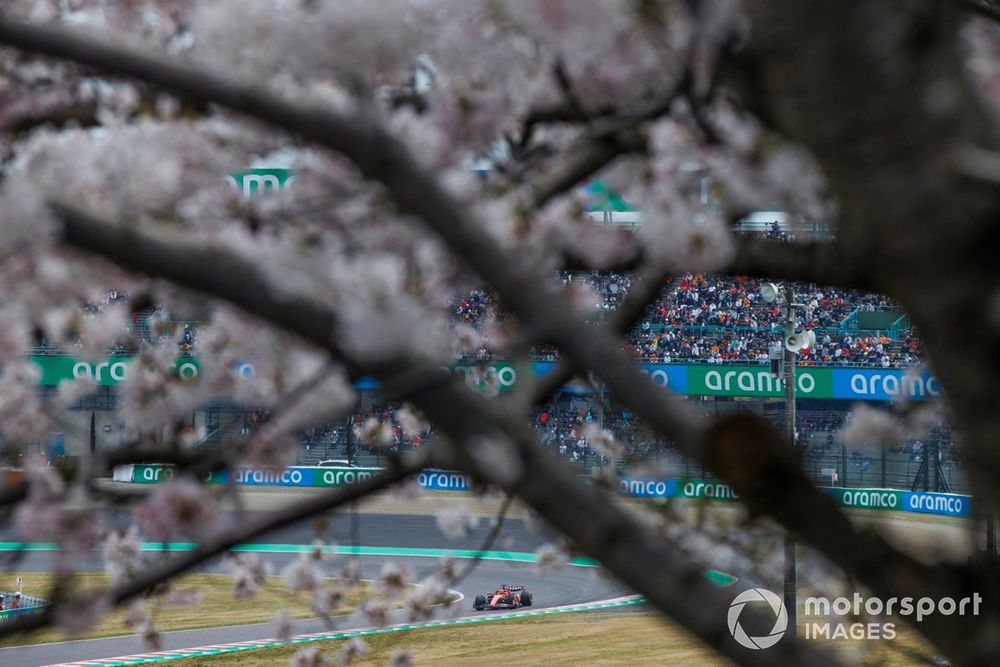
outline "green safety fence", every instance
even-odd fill
[[[0,625],[10,622],[19,616],[37,613],[45,609],[46,605],[40,605],[42,606],[37,606],[14,609],[4,610],[0,611]]]

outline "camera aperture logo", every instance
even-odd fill
[[[727,618],[729,631],[737,643],[746,648],[756,650],[764,649],[774,646],[782,637],[787,629],[788,621],[787,612],[780,597],[772,591],[761,588],[754,588],[743,591],[736,596],[730,606]],[[749,637],[738,620],[746,604],[751,602],[765,602],[775,614],[776,619],[773,627],[768,635]]]

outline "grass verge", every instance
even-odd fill
[[[155,623],[161,631],[182,630],[266,622],[271,620],[279,609],[286,608],[291,618],[307,618],[315,616],[309,609],[309,596],[304,593],[291,593],[282,583],[280,577],[271,577],[253,598],[242,600],[234,599],[231,578],[220,574],[188,574],[176,580],[172,591],[198,591],[201,601],[195,605],[172,605],[168,603],[170,593],[146,600]],[[0,642],[0,646],[23,645],[65,640],[127,635],[133,632],[125,622],[126,610],[120,609],[107,612],[91,630],[79,636],[69,637],[59,630],[47,630],[22,637],[13,637]],[[50,575],[45,572],[0,573],[0,589],[12,590],[15,577],[22,576],[24,593],[43,596],[49,588]],[[105,573],[77,573],[76,578],[77,592],[82,593],[107,589],[108,583]],[[361,596],[361,590],[354,590],[347,594],[343,613],[349,613]]]
[[[352,667],[381,666],[387,664],[395,650],[411,649],[415,665],[469,665],[513,662],[517,664],[543,664],[548,667],[636,665],[640,666],[685,665],[711,666],[732,664],[685,631],[656,615],[643,613],[595,612],[465,626],[428,629],[364,637],[371,651],[363,659],[352,663]],[[912,631],[900,627],[895,641],[833,641],[823,643],[850,664],[882,665],[900,667],[912,665],[918,654],[928,655],[927,648]],[[283,648],[263,649],[180,661],[177,667],[261,667],[286,664],[299,647],[316,646],[335,663],[337,652],[346,639]]]
[[[507,664],[543,664],[547,667],[587,665],[645,665],[684,664],[704,666],[729,664],[707,649],[696,639],[650,614],[594,612],[569,616],[554,616],[459,627],[449,627],[369,636],[364,638],[372,651],[362,660],[352,663],[352,667],[360,665],[385,666],[395,650],[412,649],[416,665]],[[286,664],[300,646],[247,651],[226,655],[184,660],[177,667],[260,667]],[[344,639],[305,645],[318,647],[333,660]]]

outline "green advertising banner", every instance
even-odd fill
[[[37,355],[29,358],[41,371],[40,386],[54,386],[64,381],[70,381],[87,377],[93,378],[99,386],[111,386],[127,381],[129,366],[134,357],[122,356],[112,356],[100,361],[88,361],[66,356],[57,356]],[[182,379],[196,378],[200,371],[200,364],[197,358],[190,357],[176,359],[175,370]]]
[[[509,362],[457,362],[455,365],[442,367],[453,374],[458,374],[462,375],[467,386],[481,391],[493,389],[503,392],[512,391],[517,381],[517,370],[514,363]]]
[[[379,472],[379,468],[357,468],[294,466],[285,469],[267,468],[243,467],[235,468],[234,475],[235,482],[242,485],[261,486],[339,487],[366,480]],[[139,464],[132,466],[130,482],[142,484],[154,484],[171,478],[176,474],[172,465],[156,464]],[[229,480],[229,475],[222,471],[216,471],[206,477],[205,481],[211,484],[226,484]]]
[[[941,395],[943,389],[931,372],[903,369],[885,369],[803,366],[796,369],[796,399],[827,399],[884,401],[903,396],[911,400],[930,400]],[[772,376],[767,365],[639,364],[639,370],[660,386],[681,395],[700,396],[779,398],[784,396],[784,380]],[[58,355],[37,355],[29,358],[41,371],[40,385],[50,386],[84,377],[91,377],[101,386],[111,386],[127,381],[131,357],[113,356],[93,361]],[[442,368],[450,373],[461,375],[468,387],[489,393],[511,391],[517,386],[520,368],[511,361],[462,361]],[[196,378],[201,371],[200,361],[192,356],[176,359],[175,370],[182,379]],[[525,367],[538,378],[551,371],[557,364],[550,362],[534,362]],[[248,378],[254,375],[253,360],[241,361],[233,370],[239,375]],[[378,389],[378,384],[373,378],[363,378],[354,383],[357,389]],[[562,391],[590,392],[590,387],[576,387],[571,384]]]
[[[904,495],[908,492],[888,489],[856,489],[836,487],[826,487],[822,489],[833,496],[837,505],[842,507],[853,508],[885,510],[905,510]]]
[[[716,500],[738,500],[738,497],[729,486],[722,482],[697,480],[677,480],[676,497],[687,498],[706,498]]]
[[[817,487],[832,497],[836,505],[842,508],[884,511],[902,511],[958,517],[972,516],[971,498],[965,495],[942,493],[873,488]],[[349,485],[369,479],[380,472],[378,468],[362,468],[293,466],[285,469],[242,467],[235,469],[235,482],[242,485],[301,487],[333,487]],[[619,492],[625,496],[650,499],[680,498],[719,501],[735,501],[739,498],[728,485],[719,481],[692,479],[636,478],[625,476],[619,480]],[[153,484],[170,479],[175,475],[173,466],[158,464],[118,466],[114,472],[114,480],[143,484]],[[471,487],[468,477],[461,472],[427,469],[416,475],[416,482],[422,489],[443,491],[469,491]],[[221,484],[229,481],[226,473],[215,473],[205,479],[211,484]]]
[[[131,480],[134,483],[147,484],[153,484],[173,478],[175,471],[173,465],[155,464],[136,464],[132,466],[132,473]]]
[[[262,191],[278,191],[289,187],[294,183],[295,177],[291,169],[281,168],[257,168],[234,172],[226,176],[226,182],[246,197]]]
[[[687,395],[769,397],[781,397],[784,393],[784,380],[771,375],[767,366],[687,365]],[[833,398],[833,377],[831,368],[811,367],[798,367],[796,371],[796,398]]]

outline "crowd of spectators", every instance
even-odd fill
[[[328,458],[348,460],[355,464],[380,463],[387,453],[403,451],[421,446],[431,432],[430,425],[425,425],[415,432],[407,432],[398,404],[390,403],[371,406],[366,410],[355,412],[337,422],[311,428],[300,434],[300,442],[305,461],[315,462]]]
[[[561,456],[588,467],[597,462],[604,463],[603,453],[593,449],[588,441],[586,425],[600,425],[600,419],[593,406],[584,401],[564,402],[554,401],[535,409],[533,425],[542,444],[550,447]]]
[[[762,281],[690,272],[673,280],[663,290],[625,337],[625,344],[638,360],[649,363],[768,363],[770,347],[782,340],[782,306],[764,302],[759,293]],[[886,311],[902,316],[899,307],[884,296],[803,284],[795,284],[796,318],[802,327],[815,330],[817,342],[813,349],[803,349],[798,356],[799,365],[850,365],[892,368],[919,366],[922,360],[921,342],[914,328],[874,330],[857,329],[854,313]],[[197,326],[189,322],[173,322],[163,308],[145,300],[137,302],[121,291],[109,290],[97,302],[82,305],[83,317],[94,316],[109,306],[122,305],[128,309],[129,320],[121,339],[108,350],[113,354],[131,354],[150,343],[173,337],[181,355],[197,354]],[[631,272],[561,272],[559,279],[574,290],[591,294],[598,319],[619,307],[634,284]],[[507,316],[492,291],[479,288],[453,298],[449,306],[456,325],[482,329],[483,322],[504,322]],[[493,350],[486,335],[458,357],[479,360],[502,358],[503,353]],[[37,333],[33,354],[73,353],[73,349],[57,349]],[[559,357],[556,348],[539,346],[533,349],[535,360],[554,361]],[[767,235],[782,239],[785,234],[775,227]],[[72,348],[84,347],[79,340]]]
[[[705,363],[767,363],[769,347],[782,338],[782,306],[764,302],[758,294],[762,281],[701,274],[687,274],[673,281],[647,309],[640,321],[627,335],[626,346],[639,360],[652,363],[690,362]],[[909,367],[922,363],[921,343],[914,329],[905,329],[898,332],[858,330],[846,322],[853,313],[885,311],[902,316],[899,307],[886,297],[797,283],[794,288],[797,302],[796,317],[803,327],[816,331],[817,343],[814,349],[804,349],[798,357],[801,365],[861,365],[883,367]],[[561,274],[563,284],[584,286],[593,293],[599,313],[615,310],[632,287],[632,274],[598,272]],[[504,318],[493,297],[487,290],[476,290],[451,302],[456,321],[475,326],[487,316]],[[559,355],[552,347],[537,347],[534,352],[537,360],[554,361]],[[492,356],[487,344],[466,356],[481,360]]]
[[[645,427],[633,412],[624,409],[603,407],[596,401],[581,398],[563,399],[552,401],[535,409],[532,422],[541,442],[557,453],[587,467],[609,462],[599,448],[593,448],[588,440],[586,425],[593,422],[610,432],[621,446],[624,460],[645,460],[671,449],[670,441]],[[839,434],[851,414],[846,407],[833,410],[800,410],[796,415],[796,438],[804,459],[819,461],[839,461],[844,459],[857,470],[868,470],[879,456],[877,446],[859,447],[845,443]],[[925,446],[932,444],[940,462],[948,465],[959,463],[955,429],[949,420],[943,418],[922,433],[913,433],[889,444],[886,450],[897,461],[919,463],[929,450]],[[759,414],[779,429],[783,427],[784,415],[779,402]],[[694,404],[707,416],[718,411],[719,406]]]
[[[110,290],[103,294],[100,300],[81,304],[81,317],[96,317],[110,307],[120,306],[127,309],[128,317],[120,339],[109,345],[108,353],[112,355],[133,355],[147,345],[160,343],[165,339],[175,338],[180,356],[192,355],[196,352],[197,328],[194,322],[175,322],[163,307],[144,300],[133,302],[125,292]],[[78,337],[69,347],[50,344],[43,331],[37,330],[31,352],[35,355],[51,355],[71,353],[84,347],[84,341]]]

